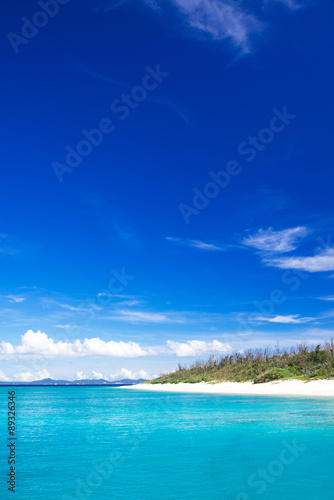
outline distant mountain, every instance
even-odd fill
[[[30,382],[0,382],[0,385],[5,386],[105,386],[110,386],[133,385],[137,384],[147,381],[143,379],[134,380],[128,379],[124,379],[116,381],[111,382],[103,379],[95,380],[91,380],[87,379],[71,381],[63,380],[55,380],[49,378],[41,380]]]

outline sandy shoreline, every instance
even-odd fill
[[[254,384],[251,382],[240,383],[232,382],[224,382],[213,384],[204,382],[193,384],[186,383],[172,384],[140,384],[126,387],[127,389],[160,392],[183,392],[190,393],[223,394],[262,395],[284,395],[307,396],[327,396],[334,397],[334,380],[320,380],[308,382],[304,382],[296,380],[287,380],[289,381],[273,382],[258,384]]]

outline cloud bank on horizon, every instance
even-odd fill
[[[2,341],[0,345],[0,355],[32,355],[39,354],[45,356],[75,357],[100,356],[127,358],[134,358],[146,356],[156,356],[163,354],[181,356],[196,356],[207,353],[214,352],[227,352],[231,350],[231,345],[217,341],[209,342],[193,340],[183,343],[171,341],[167,341],[166,345],[152,348],[142,348],[138,343],[129,341],[127,342],[104,341],[98,338],[84,339],[83,341],[77,340],[71,342],[55,341],[42,332],[29,330],[21,338],[21,345],[15,346],[8,342]]]

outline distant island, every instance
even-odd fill
[[[54,380],[49,378],[30,382],[0,382],[0,386],[119,386],[125,386],[139,384],[147,381],[144,379],[133,380],[131,379],[124,379],[112,382],[102,379],[95,380],[91,379],[87,379],[71,381],[65,380]]]
[[[213,355],[206,361],[198,360],[189,367],[179,365],[178,370],[172,373],[163,375],[156,379],[147,382],[147,384],[168,384],[189,383],[194,384],[202,382],[250,382],[257,384],[281,380],[291,380],[310,381],[334,378],[334,344],[333,339],[329,342],[325,342],[314,347],[309,347],[306,341],[294,347],[282,349],[277,345],[273,350],[269,347],[263,349],[247,350],[224,356],[218,358]]]

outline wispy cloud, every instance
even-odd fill
[[[253,35],[260,32],[264,28],[264,23],[254,14],[238,5],[234,2],[227,0],[171,0],[164,3],[152,0],[141,0],[143,5],[150,8],[163,18],[166,19],[170,18],[170,14],[174,14],[173,27],[178,26],[185,36],[202,39],[207,38],[219,41],[224,40],[230,42],[244,53],[249,53],[251,49],[251,45],[250,40]],[[104,4],[104,10],[110,10],[117,7],[131,4],[131,0],[122,0],[117,2],[111,1]]]
[[[271,323],[292,324],[301,324],[309,322],[314,320],[314,318],[308,317],[300,317],[299,313],[294,315],[285,315],[263,316],[258,316],[254,318],[254,321],[267,322]]]
[[[77,68],[86,75],[117,86],[130,92],[132,91],[133,87],[129,84],[112,77],[110,77],[98,72],[91,68],[81,64],[76,63]],[[146,99],[158,105],[168,108],[174,112],[179,116],[189,125],[190,121],[188,115],[188,111],[182,106],[174,102],[169,99],[156,96],[152,95],[148,95]]]
[[[174,237],[166,237],[167,240],[179,245],[196,248],[201,250],[212,251],[224,251],[226,248],[226,246],[218,244],[208,243],[204,242],[200,240],[185,239]]]
[[[244,53],[250,52],[250,38],[252,34],[261,31],[262,25],[261,21],[254,15],[239,7],[232,4],[227,1],[215,0],[173,0],[172,3],[179,11],[183,17],[186,24],[197,34],[201,36],[205,35],[215,40],[230,40],[236,47],[241,48]]]
[[[246,237],[242,240],[242,244],[246,246],[251,247],[262,252],[271,253],[287,253],[297,249],[297,243],[303,238],[309,234],[310,230],[302,225],[297,227],[276,231],[274,231],[271,227],[267,229],[260,229],[255,233]]]
[[[118,310],[115,312],[115,316],[110,317],[110,319],[113,319],[130,322],[155,323],[184,323],[184,320],[179,313],[170,313],[150,312],[144,311],[122,310]]]
[[[132,307],[137,306],[143,303],[141,302],[143,301],[135,300],[126,300],[118,302],[117,303],[116,305],[119,307],[120,306]]]
[[[102,310],[103,308],[94,304],[94,299],[88,300],[85,302],[84,306],[78,305],[73,305],[47,298],[42,298],[41,301],[44,306],[48,308],[53,307],[59,307],[60,309],[64,309],[68,311],[76,313],[81,312],[91,312],[92,310],[97,311]],[[100,296],[99,293],[98,296]]]
[[[65,325],[53,325],[54,328],[67,329],[73,328],[76,325],[63,324]]]
[[[334,295],[329,295],[331,296],[327,296],[317,297],[319,300],[328,301],[334,301]]]
[[[283,4],[291,10],[297,10],[302,8],[305,7],[306,3],[305,2],[301,2],[294,0],[270,0],[273,1],[275,3],[281,3]],[[267,1],[267,3],[269,3],[268,0]]]
[[[25,297],[14,295],[8,295],[6,296],[1,296],[1,297],[9,300],[10,302],[15,303],[21,303],[25,301],[26,299]]]
[[[306,271],[311,272],[319,272],[334,271],[334,248],[329,248],[322,250],[319,254],[312,256],[292,257],[268,258],[263,261],[269,266],[285,269],[297,269]]]

